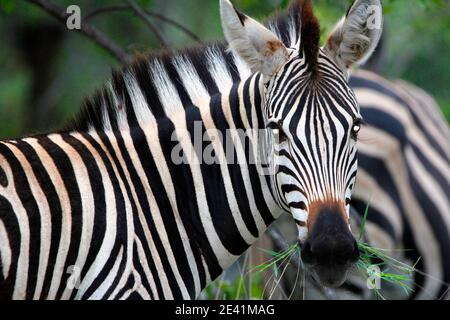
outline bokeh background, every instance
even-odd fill
[[[89,39],[74,31],[70,31],[61,23],[33,4],[22,0],[0,0],[0,138],[13,137],[59,128],[76,113],[84,97],[88,96],[110,76],[111,68],[119,67],[121,63]],[[427,90],[436,98],[447,118],[450,119],[450,91],[448,87],[450,80],[450,8],[448,0],[385,0],[386,30],[379,61],[374,67],[382,74],[390,78],[403,78]],[[222,39],[217,0],[138,0],[138,4],[147,9],[172,19],[188,28],[203,41]],[[129,10],[115,10],[91,17],[87,21],[129,52],[136,53],[159,48],[161,44],[156,36],[148,29],[143,21]],[[316,13],[320,18],[324,40],[332,27],[346,10],[352,0],[314,0]],[[289,0],[234,0],[235,4],[246,13],[262,19],[277,9],[288,5]],[[192,44],[194,40],[179,29],[158,19],[151,18],[158,31],[171,47],[177,48]],[[82,16],[87,16],[98,8],[125,4],[120,0],[52,0],[56,4],[66,7],[73,4],[80,5]]]

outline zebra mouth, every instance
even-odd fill
[[[335,288],[339,287],[346,281],[349,269],[349,265],[344,265],[324,266],[316,265],[311,267],[310,268],[311,274],[314,280],[322,286],[331,288]]]

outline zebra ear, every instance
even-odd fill
[[[238,11],[229,0],[220,0],[221,19],[225,37],[230,46],[230,50],[234,51],[238,56],[244,60],[253,72],[260,72],[264,75],[269,77],[275,74],[287,61],[289,56],[287,49],[281,40],[274,34],[260,23]]]
[[[365,63],[370,57],[377,46],[382,34],[383,22],[383,8],[380,0],[356,0],[350,8],[346,16],[337,24],[329,37],[324,49],[333,57],[336,62],[345,68],[349,68],[354,65],[360,65]]]

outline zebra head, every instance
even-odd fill
[[[356,140],[361,127],[361,117],[355,96],[348,83],[348,69],[364,62],[373,52],[381,36],[382,22],[382,9],[380,0],[356,0],[341,21],[336,25],[324,47],[319,48],[320,28],[312,10],[311,1],[299,0],[293,2],[286,17],[276,20],[267,28],[253,19],[236,10],[228,0],[221,0],[221,15],[225,36],[233,53],[241,58],[253,72],[262,75],[263,113],[265,118],[267,153],[273,169],[271,176],[272,190],[278,204],[293,216],[298,226],[298,235],[302,250],[302,258],[319,282],[327,286],[339,286],[345,281],[348,270],[359,258],[358,246],[350,230],[349,204],[357,170]]]

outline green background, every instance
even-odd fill
[[[13,137],[58,128],[78,110],[84,97],[89,96],[110,77],[111,67],[118,67],[119,63],[95,43],[74,31],[70,31],[45,12],[26,1],[0,0],[0,137]],[[385,43],[379,72],[389,78],[400,78],[410,81],[431,93],[437,100],[447,118],[450,119],[450,92],[447,87],[450,82],[450,12],[448,0],[390,0],[384,2],[386,17]],[[222,39],[218,8],[219,0],[142,0],[137,2],[144,7],[173,19],[192,30],[203,41]],[[139,18],[129,11],[116,11],[97,16],[88,21],[129,52],[143,52],[161,47],[158,40]],[[314,0],[315,10],[320,20],[324,39],[329,31],[351,4],[351,0]],[[288,0],[234,0],[235,4],[243,11],[257,18],[262,19],[278,8],[287,6]],[[173,48],[177,48],[192,44],[193,40],[178,29],[157,20],[152,20],[160,32]],[[60,6],[78,4],[84,16],[96,8],[124,3],[119,1],[94,0],[53,0]]]

